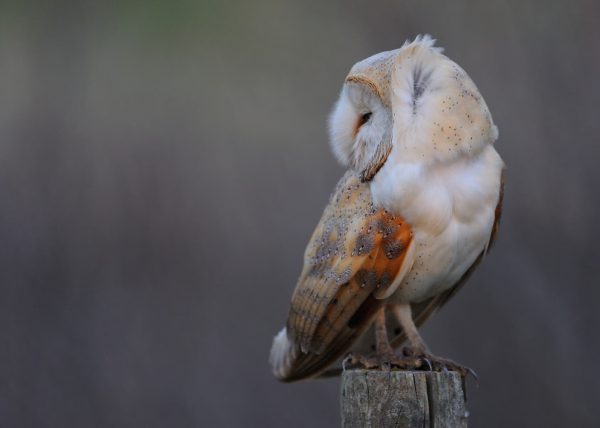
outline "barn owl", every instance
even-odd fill
[[[348,170],[339,182],[307,246],[303,269],[292,297],[287,324],[274,338],[269,359],[274,375],[284,382],[325,375],[336,370],[342,360],[370,367],[397,367],[403,369],[457,370],[466,375],[467,368],[431,353],[416,329],[453,296],[488,251],[497,231],[503,188],[503,162],[493,145],[499,134],[487,106],[474,83],[462,68],[443,54],[430,36],[420,36],[396,50],[380,53],[355,64],[346,78],[329,122],[330,141],[334,155]],[[405,343],[404,353],[396,354],[394,349]]]

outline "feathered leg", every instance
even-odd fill
[[[360,365],[368,369],[379,368],[388,370],[392,368],[409,369],[418,369],[424,364],[421,358],[407,355],[403,357],[396,354],[389,342],[389,338],[387,332],[385,314],[386,307],[384,305],[378,312],[374,321],[375,348],[375,356],[371,357],[356,355],[350,355],[344,361],[344,367]]]
[[[427,346],[418,332],[413,319],[410,304],[396,304],[390,305],[393,312],[404,331],[406,335],[408,343],[403,350],[403,354],[408,358],[415,358],[425,361],[433,371],[455,371],[460,373],[463,379],[470,373],[476,379],[477,377],[474,371],[467,367],[457,363],[449,359],[442,358],[431,354]]]

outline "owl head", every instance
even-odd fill
[[[492,144],[497,138],[498,132],[487,107],[476,86],[464,70],[442,53],[442,49],[434,46],[435,40],[427,35],[406,43],[399,49],[380,53],[355,64],[346,78],[339,98],[334,107],[329,120],[330,141],[334,154],[342,164],[359,172],[362,181],[370,181],[384,164],[393,151],[396,161],[425,163],[448,162],[458,158],[477,154],[486,144]]]

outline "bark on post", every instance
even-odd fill
[[[457,372],[437,373],[439,372],[409,371],[349,370],[342,373],[341,390],[342,428],[384,427],[453,427],[466,428],[468,414],[465,407],[464,394],[461,377]]]

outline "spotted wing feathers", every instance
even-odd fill
[[[359,176],[349,171],[339,183],[307,247],[304,268],[292,297],[291,307],[285,333],[289,342],[289,354],[283,359],[288,367],[274,367],[274,371],[284,380],[293,380],[316,375],[348,350],[354,341],[369,326],[373,316],[383,301],[379,297],[389,295],[400,282],[399,274],[407,271],[406,265],[413,263],[410,259],[412,238],[411,228],[402,219],[374,206],[368,184],[362,183]]]

